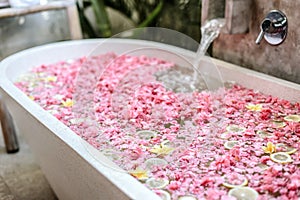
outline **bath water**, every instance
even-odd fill
[[[161,81],[166,87],[175,92],[184,92],[201,91],[205,90],[214,91],[224,86],[222,78],[217,68],[214,63],[207,58],[204,62],[204,56],[212,42],[217,38],[222,28],[225,24],[225,20],[221,18],[219,19],[213,19],[205,23],[201,28],[201,39],[196,52],[196,56],[188,62],[183,62],[185,66],[177,65],[171,69],[162,71],[156,74],[157,80]],[[167,52],[161,52],[163,54]],[[167,53],[170,54],[170,52]]]
[[[117,81],[109,102],[111,106],[112,110],[121,111],[117,116],[118,122],[117,127],[122,127],[122,136],[124,139],[132,137],[136,137],[135,133],[138,128],[132,125],[132,121],[128,121],[126,115],[131,112],[130,107],[134,101],[132,94],[137,94],[140,89],[157,81],[163,84],[167,91],[175,93],[176,98],[181,98],[180,102],[191,102],[192,105],[182,103],[183,109],[180,113],[181,116],[193,111],[192,107],[197,107],[198,103],[193,96],[195,91],[210,91],[215,95],[217,89],[223,88],[223,83],[217,68],[213,62],[207,62],[202,66],[204,55],[212,41],[218,36],[221,29],[224,25],[224,20],[220,19],[215,19],[206,23],[201,27],[202,37],[200,44],[190,38],[172,31],[158,29],[147,31],[151,33],[166,33],[162,35],[172,36],[178,38],[178,41],[186,41],[185,43],[195,47],[194,52],[197,50],[196,57],[188,60],[176,53],[159,47],[146,47],[129,50],[124,52],[127,56],[135,56],[145,55],[143,63],[140,63],[138,68],[134,69],[131,65],[131,70],[129,71]],[[88,60],[81,69],[78,76],[76,85],[79,89],[82,86],[87,89],[80,89],[75,98],[76,102],[73,111],[81,116],[79,117],[91,120],[85,120],[86,125],[94,129],[95,136],[103,149],[108,140],[101,130],[103,125],[99,126],[94,114],[94,92],[100,80],[106,80],[110,75],[113,69],[123,69],[118,66],[112,67],[124,58],[126,62],[133,62],[125,59],[123,55],[110,58],[115,62],[108,62],[107,67],[104,63],[107,58],[103,57],[102,64],[93,59],[93,55],[97,55],[97,49],[101,49],[101,43],[93,52]],[[174,150],[172,154],[166,156],[170,163],[178,159],[183,151],[188,148],[199,135],[200,127],[192,123],[194,116],[189,117],[179,116],[178,120],[181,127],[171,145]],[[218,97],[223,96],[218,92],[216,96],[210,95],[210,102],[214,106],[212,115],[216,116],[207,123],[203,131],[205,133],[202,151],[203,157],[210,157],[216,138],[215,130],[218,130],[222,114],[222,102]],[[108,143],[106,149],[114,149],[113,154],[118,157],[119,165],[126,170],[130,170],[136,163],[130,160],[127,150],[121,151]],[[159,132],[158,127],[151,127],[160,122],[166,112],[158,105],[153,105],[151,112],[152,120],[150,124],[143,125],[142,129],[146,129],[155,130]],[[178,64],[173,67],[159,70],[155,70],[158,64],[151,64],[150,59],[153,55],[159,56],[159,59]],[[144,149],[140,156],[141,164],[149,154]],[[154,73],[155,79],[149,78],[148,74],[152,71],[156,71]],[[99,65],[104,67],[101,72],[97,71]],[[135,92],[125,93],[129,89]],[[140,33],[140,29],[132,31]],[[99,98],[99,102],[103,102],[103,98]],[[83,128],[82,133],[87,131]],[[82,97],[87,100],[81,100]],[[116,112],[111,115],[117,115]],[[125,63],[122,67],[126,67]],[[90,73],[95,71],[98,73]],[[119,116],[124,115],[124,118]]]
[[[215,92],[211,94],[211,100],[214,110],[212,114],[213,116],[209,122],[209,126],[203,131],[206,132],[205,137],[205,142],[202,149],[202,156],[204,157],[213,158],[213,152],[212,148],[214,144],[217,139],[216,132],[220,127],[217,127],[222,124],[223,114],[222,104],[222,100],[221,100],[224,95],[224,84],[221,76],[219,72],[217,67],[213,63],[209,61],[206,65],[204,61],[204,56],[212,42],[218,37],[221,30],[225,24],[225,19],[221,18],[219,19],[213,19],[205,23],[201,28],[201,38],[199,46],[196,53],[196,56],[193,62],[194,71],[192,84],[196,83],[200,73],[208,90]]]

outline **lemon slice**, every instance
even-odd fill
[[[145,167],[150,170],[151,170],[156,167],[163,167],[167,165],[168,164],[166,160],[159,158],[149,158],[149,159],[145,161]]]
[[[164,124],[164,125],[165,128],[169,128],[173,125],[170,123],[166,123],[168,124]]]
[[[166,187],[169,183],[170,182],[166,179],[158,178],[151,178],[147,180],[146,183],[147,186],[154,189],[161,189]]]
[[[293,162],[293,161],[290,155],[285,152],[276,152],[278,153],[274,153],[270,155],[271,160],[275,162],[283,164]]]
[[[171,200],[171,196],[170,195],[167,191],[163,190],[157,190],[156,192],[158,196],[159,196],[163,199],[161,200]]]
[[[219,138],[224,139],[228,139],[232,136],[227,132],[225,132],[221,134],[220,133]]]
[[[72,124],[76,124],[74,125],[80,124],[84,122],[85,122],[86,119],[84,118],[73,118],[68,121]]]
[[[111,160],[114,161],[120,159],[120,156],[115,150],[111,149],[105,149],[101,151],[102,154],[107,157]]]
[[[197,200],[197,198],[193,196],[182,196],[177,199],[179,200]]]
[[[140,139],[144,139],[148,140],[156,137],[157,136],[157,132],[149,130],[140,130],[142,131],[138,131],[137,134],[138,135]]]
[[[229,132],[235,132],[233,133],[243,132],[247,129],[246,128],[238,126],[239,125],[230,125],[226,127],[226,130]]]
[[[255,200],[257,199],[259,195],[257,191],[252,188],[248,187],[234,187],[236,188],[232,188],[228,193],[228,196],[234,197],[238,200],[246,200],[244,199],[251,200]]]
[[[248,185],[248,181],[245,177],[242,183],[241,181],[241,184],[235,184],[226,182],[222,183],[222,185],[228,188],[242,187]]]
[[[283,143],[279,143],[275,145],[277,149],[278,148],[280,148],[283,150],[279,152],[284,152],[288,154],[292,154],[296,152],[297,150],[298,149],[289,146]]]
[[[271,138],[273,135],[270,133],[266,131],[260,130],[256,131],[256,133],[262,138]]]
[[[284,116],[284,120],[291,122],[300,122],[300,116],[298,115],[289,115],[285,117]]]
[[[265,170],[266,170],[270,167],[267,165],[263,164],[259,164],[257,165],[260,169]]]
[[[286,126],[286,123],[283,121],[273,121],[273,125],[277,128],[282,128]]]
[[[168,140],[165,140],[161,142],[161,146],[171,146],[172,143]]]
[[[229,150],[231,149],[239,143],[238,141],[226,141],[224,145],[225,148]]]

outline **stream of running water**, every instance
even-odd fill
[[[207,51],[212,42],[218,37],[221,30],[224,27],[225,23],[225,19],[221,18],[219,19],[213,19],[207,22],[202,26],[201,27],[201,38],[199,46],[196,53],[196,56],[192,63],[194,68],[195,69],[193,79],[195,83],[198,76],[199,78],[199,72],[202,76],[202,77],[206,83],[207,89],[210,90],[214,90],[222,87],[223,86],[223,82],[218,70],[216,66],[212,63],[208,66],[204,64],[202,62]]]

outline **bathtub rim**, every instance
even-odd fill
[[[27,54],[54,48],[58,48],[62,46],[69,47],[76,45],[87,44],[92,45],[96,42],[103,41],[103,39],[88,39],[90,40],[67,41],[54,43],[31,48],[20,52],[10,56],[1,61],[0,66],[0,88],[25,109],[33,116],[40,121],[50,130],[54,133],[87,162],[95,168],[101,173],[103,173],[103,169],[99,164],[88,152],[82,152],[83,148],[81,144],[79,146],[76,140],[83,140],[65,125],[37,104],[32,101],[21,91],[13,84],[13,78],[7,78],[8,71],[7,73],[8,68],[14,61],[23,57]],[[230,71],[238,73],[248,77],[253,78],[253,82],[257,85],[256,80],[262,81],[262,83],[267,82],[277,86],[279,91],[283,88],[288,89],[290,93],[294,91],[296,95],[287,100],[295,101],[299,101],[300,97],[300,85],[295,83],[280,79],[248,69],[244,68],[219,60],[212,58],[206,58],[213,61],[221,70],[223,75]],[[150,195],[149,200],[157,198],[152,191],[149,190],[128,174],[126,174],[126,180],[128,180],[142,190],[139,197],[145,198],[144,192]],[[136,198],[136,188],[132,187],[124,187],[123,183],[113,180],[110,180],[131,198]],[[121,42],[123,45],[126,40],[129,44],[133,43],[145,45],[145,44],[156,45],[159,43],[154,43],[150,41],[123,39],[113,39],[117,42]],[[178,50],[185,55],[191,53],[190,51],[175,48],[173,50]],[[263,92],[267,93],[270,86],[266,87],[260,84],[260,86],[265,88]],[[246,87],[253,88],[252,83],[247,83]],[[67,134],[58,134],[61,130],[65,130]],[[70,134],[73,135],[72,138],[69,138]],[[56,61],[61,61],[58,57]],[[231,79],[229,75],[227,79]],[[152,192],[154,196],[150,196]],[[49,117],[52,120],[48,120]]]

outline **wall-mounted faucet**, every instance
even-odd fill
[[[273,10],[271,11],[270,11],[262,22],[261,25],[261,30],[256,40],[256,44],[260,44],[260,43],[263,37],[269,44],[274,45],[278,45],[282,43],[285,39],[287,35],[288,25],[288,23],[287,18],[284,13],[278,10]]]

